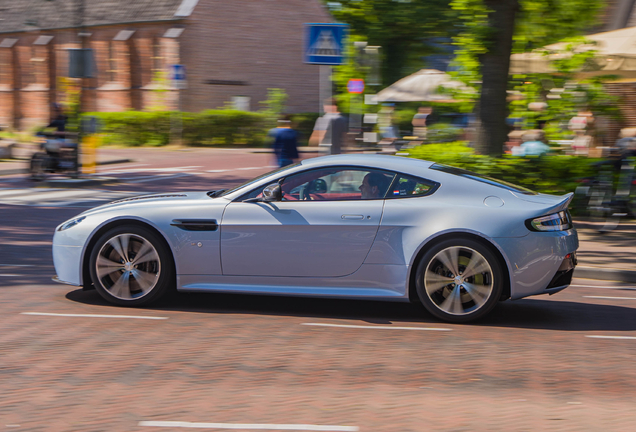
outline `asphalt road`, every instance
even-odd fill
[[[0,392],[0,430],[37,431],[176,431],[194,427],[204,430],[457,431],[497,430],[634,431],[636,394],[636,286],[589,280],[575,280],[572,286],[559,294],[503,303],[481,322],[457,326],[440,322],[415,305],[390,303],[208,294],[180,294],[168,302],[144,309],[129,309],[107,304],[93,291],[84,292],[76,288],[51,282],[53,270],[50,248],[53,229],[60,222],[111,196],[107,194],[222,187],[268,170],[267,155],[254,155],[232,162],[233,156],[218,161],[221,167],[204,166],[189,172],[181,159],[155,168],[180,168],[176,171],[133,170],[132,164],[120,168],[130,180],[91,194],[19,200],[33,193],[43,193],[17,177],[0,179]],[[170,179],[166,173],[195,173]],[[152,180],[134,183],[143,176]]]

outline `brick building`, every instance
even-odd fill
[[[253,110],[260,109],[259,102],[266,99],[268,88],[284,88],[288,95],[289,112],[317,111],[318,105],[319,66],[303,64],[303,24],[310,22],[333,22],[319,0],[0,0],[0,125],[23,129],[48,122],[52,102],[64,102],[69,98],[68,85],[80,85],[80,81],[65,79],[68,75],[69,49],[84,47],[93,48],[96,66],[96,77],[82,80],[83,93],[82,104],[84,111],[119,111],[129,109],[145,110],[176,107],[178,102],[184,111],[196,111],[220,107],[233,100],[240,100]],[[171,64],[185,64],[189,86],[182,90],[172,88],[168,77]]]

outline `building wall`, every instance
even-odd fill
[[[288,112],[318,111],[319,105],[319,66],[303,64],[304,22],[331,22],[331,18],[318,0],[234,0],[230,2],[200,0],[189,18],[170,21],[86,27],[84,32],[91,33],[84,44],[94,50],[97,78],[81,79],[68,79],[69,49],[82,47],[77,28],[0,34],[0,41],[13,38],[18,40],[11,48],[0,48],[0,126],[8,126],[24,130],[49,123],[52,102],[68,104],[73,91],[82,86],[82,111],[112,112],[133,109],[145,110],[178,109],[197,111],[222,107],[236,96],[249,96],[251,110],[261,109],[269,88],[282,88],[288,93]],[[180,91],[171,87],[168,68],[172,64],[186,64],[188,88]],[[167,29],[184,28],[178,38],[164,38]],[[54,37],[45,45],[33,45],[42,34]],[[127,40],[115,40],[122,30],[135,31]],[[228,81],[245,83],[245,85],[226,85]],[[212,79],[217,85],[208,84]]]
[[[303,51],[304,23],[333,22],[319,0],[236,0],[228,1],[200,0],[191,17],[185,20],[186,27],[181,37],[182,59],[187,66],[188,88],[183,95],[184,110],[193,111],[221,107],[235,96],[250,96],[251,111],[263,107],[259,102],[267,99],[267,88],[283,88],[289,96],[287,104],[290,112],[319,111],[319,66],[303,64]],[[243,82],[248,85],[217,85],[205,84],[209,80]]]

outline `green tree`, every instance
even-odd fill
[[[510,55],[514,52],[522,52],[534,49],[570,36],[579,35],[590,28],[603,4],[602,0],[452,0],[452,8],[459,14],[462,30],[455,40],[460,49],[456,60],[462,67],[462,72],[458,75],[468,81],[481,81],[481,93],[477,110],[477,116],[479,123],[476,146],[479,152],[496,156],[501,154],[507,131],[505,121],[508,114],[507,93],[509,78]]]
[[[370,44],[382,46],[382,81],[384,85],[389,85],[408,74],[422,68],[422,56],[436,53],[438,49],[428,41],[435,37],[450,37],[454,30],[452,18],[454,14],[450,7],[450,0],[341,0],[337,2],[326,1],[334,18],[349,25],[353,35],[360,36]]]

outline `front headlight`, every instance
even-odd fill
[[[81,216],[83,217],[76,218],[68,221],[62,224],[58,229],[58,231],[63,231],[72,227],[78,224],[84,220],[86,216]]]
[[[526,221],[526,226],[532,231],[546,232],[555,231],[563,231],[571,229],[573,227],[571,218],[569,212],[566,210],[553,214],[532,219]]]

